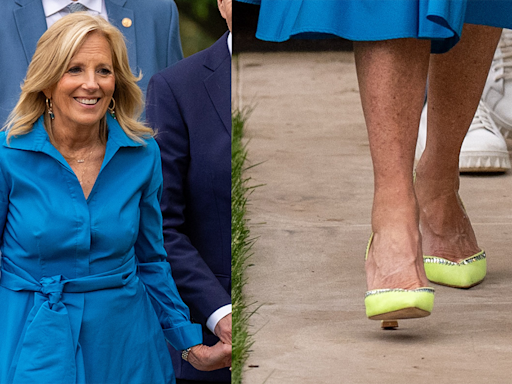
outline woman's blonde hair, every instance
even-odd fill
[[[29,66],[18,103],[11,113],[4,129],[8,130],[7,139],[30,132],[33,125],[41,115],[45,114],[45,128],[53,143],[53,138],[50,117],[45,113],[46,99],[43,90],[53,87],[65,73],[72,58],[77,52],[91,33],[99,33],[106,38],[111,49],[113,67],[115,78],[115,89],[114,93],[116,118],[122,128],[131,139],[140,142],[144,142],[143,138],[152,137],[153,131],[138,120],[144,105],[142,92],[136,83],[141,77],[134,76],[130,69],[125,41],[121,32],[100,16],[95,16],[82,12],[78,12],[64,17],[58,21],[43,34],[38,43],[35,53]],[[105,140],[107,135],[106,117],[100,120],[100,137]]]

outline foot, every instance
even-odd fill
[[[402,210],[388,207],[387,212],[383,212],[379,215],[374,208],[373,220],[374,234],[370,245],[366,262],[367,287],[369,291],[377,289],[394,289],[398,288],[412,290],[429,285],[425,274],[421,249],[421,237],[418,229],[416,209],[414,208],[408,214]],[[384,219],[379,221],[379,216]]]
[[[422,171],[417,168],[415,188],[420,210],[420,228],[422,236],[422,247],[424,255],[441,257],[453,262],[459,262],[480,252],[472,226],[458,194],[458,175],[451,179],[431,178],[422,177]]]

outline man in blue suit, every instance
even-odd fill
[[[183,58],[179,34],[178,10],[173,0],[77,0],[92,13],[100,14],[105,17],[123,33],[127,42],[130,67],[137,76],[141,70],[143,77],[139,84],[145,93],[150,76]],[[49,25],[69,12],[66,7],[72,0],[0,0],[0,127],[6,122],[8,115],[14,107],[20,95],[20,88],[39,39]]]
[[[226,33],[209,48],[185,59],[157,74],[150,81],[147,94],[146,114],[149,125],[157,130],[157,138],[161,151],[164,180],[164,187],[161,203],[163,219],[165,245],[174,278],[181,296],[190,309],[192,319],[203,326],[204,343],[210,346],[220,341],[231,345],[231,99],[231,78],[230,33]],[[199,383],[230,383],[230,373],[228,368],[212,372],[199,372],[181,358],[181,351],[170,350],[178,384]],[[231,0],[218,0],[219,8],[231,31]]]

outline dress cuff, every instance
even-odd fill
[[[202,343],[202,330],[200,324],[194,324],[190,323],[180,327],[174,328],[163,329],[164,335],[167,341],[172,345],[174,349],[179,350],[184,350],[188,348]]]

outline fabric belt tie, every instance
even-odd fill
[[[65,384],[76,383],[85,384],[85,373],[82,352],[78,340],[84,305],[84,293],[105,289],[117,288],[125,286],[136,277],[136,269],[135,258],[133,257],[121,267],[104,273],[80,278],[68,279],[60,275],[49,277],[44,277],[38,282],[25,271],[14,264],[7,258],[3,258],[0,286],[13,291],[34,291],[34,304],[26,320],[13,360],[9,373],[9,382],[15,384]],[[67,295],[64,303],[62,299],[65,292],[73,295]]]

